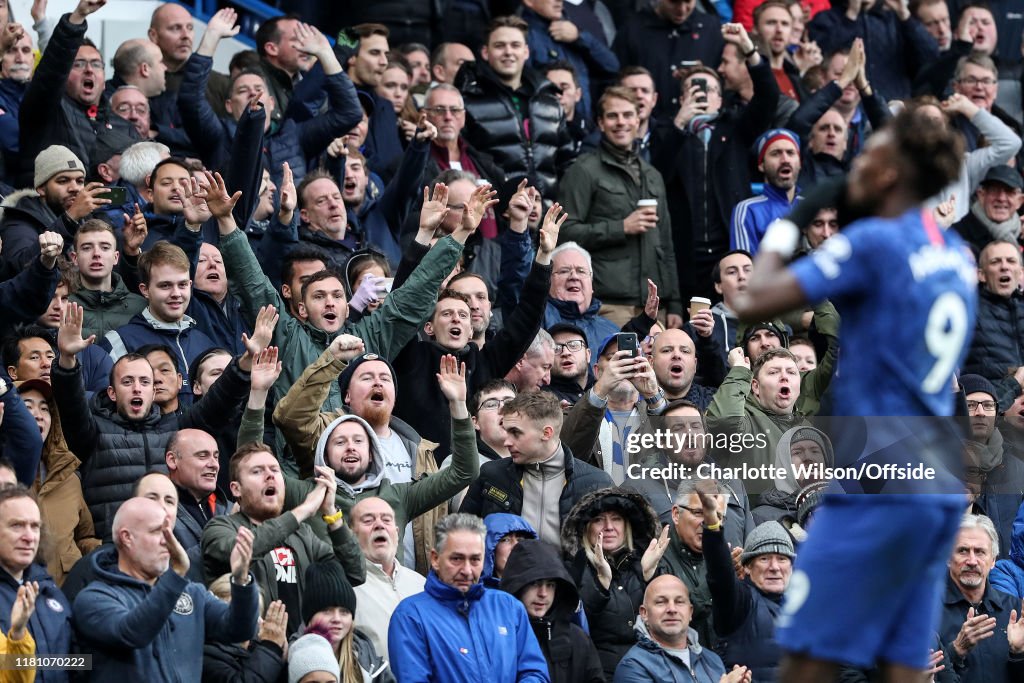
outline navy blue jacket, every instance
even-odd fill
[[[29,82],[18,82],[8,78],[0,79],[0,152],[4,157],[5,167],[10,166],[10,170],[5,172],[4,179],[13,182],[16,159],[19,149],[19,113],[22,100]]]
[[[43,565],[33,563],[23,573],[23,581],[38,581],[40,589],[37,599],[35,610],[29,621],[28,629],[36,643],[36,655],[61,655],[70,653],[72,631],[71,624],[72,613],[69,603]],[[17,595],[17,591],[20,585],[10,574],[0,568],[0,628],[5,633],[9,632],[11,608]],[[69,680],[67,670],[54,670],[46,671],[39,669],[36,674],[36,683],[63,683]]]
[[[35,321],[46,312],[57,288],[59,272],[57,268],[47,269],[40,260],[37,247],[36,257],[12,279],[0,283],[0,329],[7,330],[19,323],[29,323]]]
[[[131,681],[194,683],[202,679],[203,641],[234,643],[251,639],[256,635],[258,612],[258,586],[250,574],[250,583],[244,587],[231,584],[231,600],[228,605],[217,599],[201,584],[189,582],[171,570],[166,571],[153,586],[125,574],[118,569],[118,552],[113,546],[104,546],[91,556],[97,579],[79,593],[75,600],[76,611],[74,621],[78,641],[83,653],[92,654],[94,663],[89,681],[121,683]]]
[[[323,78],[324,87],[328,95],[329,108],[326,113],[300,123],[286,117],[279,127],[273,126],[264,139],[263,162],[277,186],[281,185],[282,163],[288,162],[294,175],[296,186],[308,170],[307,160],[312,160],[325,150],[332,140],[350,131],[362,119],[362,112],[355,94],[355,90],[345,73]],[[208,168],[221,168],[227,164],[231,143],[237,128],[236,121],[219,118],[205,97],[206,87],[212,67],[212,59],[194,53],[185,66],[185,75],[178,97],[178,103],[185,128]]]
[[[1010,541],[1008,558],[998,560],[995,566],[990,572],[988,579],[993,588],[1018,598],[1024,598],[1024,504],[1018,511],[1012,527],[1012,535]]]
[[[0,454],[13,462],[18,483],[30,488],[35,481],[43,445],[38,425],[23,403],[18,392],[12,385],[9,379],[5,378],[9,388],[0,398],[0,402],[4,407],[4,418],[3,427],[0,431]]]
[[[948,574],[940,621],[940,639],[949,646],[954,669],[959,674],[961,683],[1008,683],[1024,680],[1024,657],[1010,655],[1006,632],[1011,610],[1020,612],[1021,604],[1019,599],[995,589],[986,581],[986,587],[980,606],[976,606],[976,613],[989,615],[996,618],[996,627],[991,637],[982,640],[970,650],[966,658],[960,658],[951,646],[957,636],[971,606]]]
[[[0,224],[0,239],[2,239],[2,258],[7,272],[16,273],[21,270],[32,260],[39,260],[39,236],[46,231],[58,232],[64,240],[63,254],[67,256],[72,249],[79,224],[64,213],[56,215],[34,189],[18,191],[6,197],[2,204],[3,215]]]

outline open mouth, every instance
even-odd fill
[[[449,336],[453,339],[461,339],[463,332],[460,327],[452,327],[449,331]]]
[[[361,463],[361,459],[358,455],[354,454],[350,454],[344,456],[341,461],[343,465],[357,465]]]
[[[560,366],[563,370],[568,371],[573,369],[576,363],[570,359],[569,360],[565,360],[561,362]]]
[[[338,319],[338,315],[333,312],[325,312],[323,315],[324,320],[330,322],[334,322]]]
[[[790,399],[792,395],[792,391],[790,387],[786,386],[783,386],[779,388],[778,394],[781,399],[786,399],[786,400]]]
[[[82,80],[81,84],[83,91],[92,91],[96,86],[96,82],[92,77],[87,77]]]
[[[374,533],[371,537],[371,543],[374,545],[387,545],[390,540],[389,536],[384,532]]]
[[[270,486],[265,488],[263,492],[263,496],[267,498],[274,498],[277,494],[277,490],[276,486]]]
[[[374,402],[382,402],[385,400],[385,396],[382,390],[373,390],[370,395],[370,400]]]
[[[682,365],[678,363],[674,363],[669,366],[670,375],[675,376],[683,374],[684,369]]]
[[[142,398],[132,398],[129,403],[130,407],[135,411],[139,411],[143,410],[144,402]]]
[[[212,271],[206,274],[205,279],[209,281],[217,282],[221,280],[221,277],[219,273],[215,271]]]
[[[343,188],[346,192],[355,191],[357,184],[354,179],[346,178]]]

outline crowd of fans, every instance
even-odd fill
[[[34,0],[29,28],[0,0],[0,649],[9,655],[90,655],[90,672],[4,659],[0,680],[354,682],[483,681],[769,683],[783,656],[773,634],[827,479],[795,476],[790,465],[836,463],[829,431],[811,418],[831,415],[830,383],[845,355],[882,353],[843,345],[840,300],[771,320],[743,322],[735,314],[767,227],[809,198],[834,196],[877,132],[902,109],[962,137],[965,151],[956,179],[928,202],[929,220],[961,236],[977,257],[978,322],[954,391],[964,424],[965,513],[952,553],[928,680],[995,683],[1024,680],[1024,317],[1021,10],[1008,0],[736,0],[387,0],[341,3],[296,0],[255,32],[256,49],[235,53],[226,74],[212,69],[219,43],[240,31],[234,8],[218,10],[198,37],[188,9],[170,2],[154,11],[148,34],[120,43],[109,66],[85,34],[94,13],[117,11],[107,0],[81,0],[70,14],[48,17],[46,0]],[[798,258],[813,258],[850,219],[841,199],[806,220]],[[755,488],[738,476],[698,477],[706,464],[782,468],[787,474]],[[875,681],[877,672],[850,665],[841,681]],[[680,436],[637,450],[637,436]]]

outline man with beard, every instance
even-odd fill
[[[339,418],[346,415],[355,415],[370,425],[376,437],[381,458],[381,475],[394,485],[407,485],[439,469],[434,453],[436,444],[423,438],[403,420],[393,416],[397,389],[396,375],[390,362],[376,354],[360,352],[364,344],[353,336],[341,335],[335,339],[319,359],[306,369],[275,409],[274,420],[288,443],[303,475],[311,474],[321,438],[326,429]],[[426,569],[429,549],[426,545],[432,526],[446,512],[430,510],[420,515],[408,515],[413,521],[403,529],[404,538],[403,555],[407,566]],[[343,408],[333,412],[321,412],[321,408],[335,382],[342,393]]]
[[[97,135],[104,130],[116,128],[135,137],[131,124],[112,112],[104,94],[104,62],[98,49],[84,37],[87,29],[86,17],[103,7],[107,0],[80,0],[76,8],[61,18],[43,55],[23,99],[19,116],[20,180],[26,182],[31,176],[31,160],[48,145],[56,144],[68,147],[88,167],[92,166],[89,154]]]
[[[731,368],[707,410],[707,431],[717,436],[725,434],[732,438],[739,434],[762,435],[763,440],[742,451],[742,461],[753,467],[774,465],[776,447],[784,432],[797,424],[802,418],[794,411],[801,393],[801,381],[796,359],[786,348],[770,348],[756,357],[752,364],[740,349],[734,349],[729,356]],[[724,467],[737,466],[740,455],[727,449],[718,449],[714,454],[717,462]]]
[[[365,582],[365,562],[353,533],[344,522],[344,515],[335,505],[336,478],[329,467],[319,467],[305,497],[288,510],[284,511],[286,482],[277,459],[264,444],[252,443],[241,447],[232,457],[230,463],[231,492],[240,507],[236,513],[214,518],[204,527],[202,549],[204,577],[207,584],[227,572],[236,537],[240,528],[252,530],[254,554],[252,570],[266,601],[282,600],[288,612],[288,635],[295,633],[301,625],[301,604],[306,568],[312,564],[336,560],[341,564],[350,583],[355,587]],[[316,535],[311,525],[303,523],[318,516],[324,521],[326,541]]]
[[[666,429],[673,440],[667,448],[644,454],[639,468],[633,470],[629,477],[652,506],[663,524],[668,524],[673,522],[673,507],[676,503],[678,488],[686,482],[697,479],[695,473],[690,477],[668,476],[652,476],[652,470],[673,466],[687,467],[689,472],[694,473],[700,464],[713,461],[708,455],[708,435],[705,429],[703,412],[696,406],[686,400],[677,400],[670,403],[654,426]],[[748,498],[743,481],[739,479],[720,479],[719,483],[728,495],[724,525],[725,540],[733,547],[741,547],[747,535],[754,527]],[[683,472],[676,468],[670,475],[678,475]]]
[[[991,587],[988,578],[999,552],[999,541],[991,521],[986,516],[969,514],[962,519],[949,562],[939,633],[942,642],[949,645],[951,658],[962,683],[1007,683],[1018,680],[1024,673],[1024,616],[1020,600]]]
[[[353,506],[349,515],[349,523],[367,560],[367,575],[365,584],[355,587],[358,607],[353,624],[367,635],[373,643],[377,653],[389,660],[387,637],[391,617],[400,602],[406,598],[422,592],[425,584],[425,578],[420,574],[401,565],[396,558],[399,540],[399,534],[394,511],[385,500],[375,497],[362,498]]]
[[[958,380],[965,395],[970,430],[969,437],[972,447],[966,451],[965,463],[970,481],[980,482],[980,490],[974,501],[975,508],[983,512],[992,522],[998,534],[999,545],[1005,553],[1009,552],[1013,523],[1024,497],[1024,466],[1010,442],[1005,440],[1001,429],[997,427],[998,406],[996,396],[997,391],[991,382],[978,375],[964,374]]]
[[[79,223],[97,209],[111,202],[101,195],[106,191],[101,182],[85,183],[86,169],[79,157],[66,147],[53,145],[40,152],[35,159],[34,190],[28,189],[16,192],[5,198],[3,216],[0,226],[3,260],[9,272],[16,273],[21,271],[33,260],[38,258],[39,236],[46,231],[55,232],[63,237],[65,253],[71,250]]]
[[[554,362],[551,368],[551,382],[541,389],[552,393],[566,406],[571,407],[584,396],[585,392],[593,385],[594,379],[590,373],[591,351],[588,345],[586,335],[576,326],[560,322],[547,330],[554,342]]]
[[[467,366],[466,374],[469,391],[474,392],[490,379],[505,376],[521,359],[537,335],[543,313],[544,294],[549,287],[551,254],[557,241],[560,228],[566,217],[557,203],[547,211],[540,232],[540,239],[533,265],[527,277],[517,306],[512,314],[505,317],[503,328],[481,349],[472,341],[471,302],[467,296],[451,289],[443,290],[439,296],[431,320],[423,327],[430,341],[411,340],[394,360],[398,376],[410,378],[409,385],[397,397],[395,413],[415,428],[418,433],[439,444],[436,454],[440,463],[450,450],[450,420],[446,404],[436,384],[428,380],[441,356],[451,353],[457,355]]]
[[[808,94],[801,84],[799,68],[790,60],[788,51],[792,26],[792,17],[786,3],[781,0],[767,0],[756,7],[753,12],[754,28],[753,36],[758,39],[762,51],[771,67],[781,95],[799,103],[805,99]]]
[[[764,174],[765,181],[762,195],[742,201],[734,207],[730,229],[730,248],[756,253],[761,239],[772,221],[789,213],[801,198],[798,194],[797,181],[801,166],[799,137],[788,129],[772,129],[761,135],[755,145],[758,170]]]
[[[449,280],[448,288],[466,295],[470,301],[470,323],[472,334],[472,340],[481,349],[485,346],[489,332],[493,335],[495,331],[490,329],[493,315],[493,308],[487,283],[484,277],[477,273],[463,271]]]
[[[1016,169],[1006,165],[998,165],[989,169],[976,192],[976,201],[972,202],[969,213],[958,222],[950,227],[967,241],[977,256],[991,240],[1003,239],[1011,242],[1019,242],[1021,238],[1021,221],[1017,212],[1024,201],[1024,182]]]

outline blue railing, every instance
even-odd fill
[[[223,5],[228,5],[237,10],[241,29],[237,39],[251,46],[255,46],[255,34],[262,22],[272,17],[284,14],[279,8],[260,0],[230,0],[226,2],[218,2],[218,0],[180,0],[179,4],[185,6],[194,15],[206,22]]]

